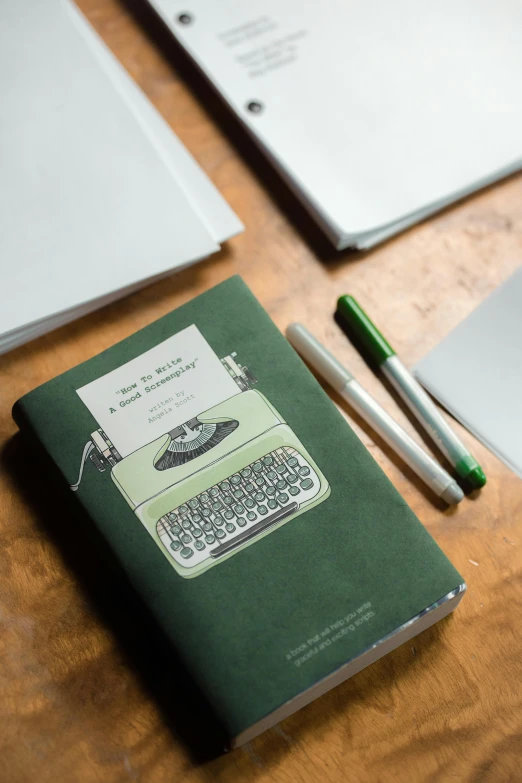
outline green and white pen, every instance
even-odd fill
[[[450,475],[407,434],[400,426],[357,381],[351,373],[301,324],[294,323],[288,326],[286,333],[287,339],[301,355],[351,406],[383,439],[439,497],[449,504],[459,503],[464,497],[462,490]]]
[[[486,477],[481,467],[452,430],[428,395],[401,361],[387,341],[353,297],[345,294],[338,299],[338,313],[351,332],[367,352],[368,356],[379,365],[384,374],[455,469],[456,473],[473,488],[482,488],[486,482]]]

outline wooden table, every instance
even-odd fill
[[[0,358],[0,465],[0,782],[75,783],[137,781],[144,783],[253,780],[274,783],[331,781],[408,783],[412,781],[522,781],[522,727],[521,641],[522,482],[463,429],[454,426],[487,471],[488,485],[479,495],[448,511],[436,505],[413,476],[356,416],[344,411],[358,435],[465,578],[469,592],[454,616],[421,635],[243,748],[211,761],[198,762],[170,724],[104,617],[78,575],[82,541],[73,553],[65,551],[51,521],[64,513],[46,476],[31,471],[32,462],[10,416],[11,404],[25,392],[95,354],[234,273],[240,273],[282,329],[292,320],[302,320],[359,374],[367,388],[412,432],[416,432],[409,418],[354,351],[331,318],[336,296],[349,290],[367,304],[408,364],[418,360],[522,262],[522,178],[514,178],[477,196],[363,256],[328,254],[310,223],[240,134],[223,129],[223,114],[209,95],[174,56],[175,67],[161,51],[163,37],[152,27],[156,45],[136,14],[138,3],[97,0],[81,0],[82,9],[244,221],[247,229],[217,256]]]

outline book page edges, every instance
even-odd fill
[[[291,699],[233,738],[229,745],[229,749],[233,749],[244,744],[299,710],[406,642],[410,640],[448,615],[456,609],[466,590],[466,585],[464,582],[441,599],[366,649],[361,654],[350,660],[312,686]]]

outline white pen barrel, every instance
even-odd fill
[[[294,347],[335,390],[339,392],[349,381],[353,379],[353,375],[303,326],[294,322],[287,327],[286,336]]]
[[[443,417],[429,396],[415,379],[397,356],[388,358],[380,367],[384,374],[415,416],[427,431],[442,452],[453,465],[460,460],[468,456],[468,451],[455,434]]]
[[[445,491],[454,483],[449,474],[416,443],[371,396],[356,380],[351,380],[340,393],[356,411],[434,492],[450,502],[458,502],[455,497],[445,497]]]

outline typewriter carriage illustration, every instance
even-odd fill
[[[227,559],[326,499],[331,491],[328,482],[297,436],[264,395],[252,387],[258,382],[247,368],[237,363],[235,353],[220,360],[239,386],[238,393],[143,446],[122,459],[114,445],[100,428],[94,432],[84,450],[79,479],[72,489],[78,488],[87,457],[100,472],[110,471],[112,480],[136,515],[154,539],[178,574],[189,579]]]

